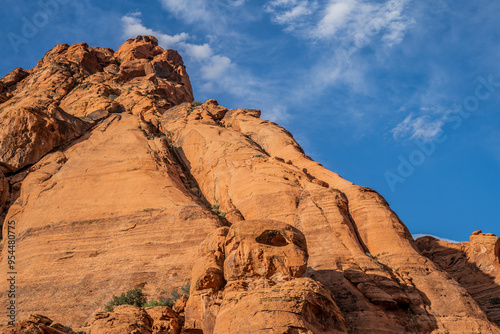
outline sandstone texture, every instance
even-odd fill
[[[82,87],[105,84],[129,96],[136,94],[149,101],[153,107],[136,115],[131,114],[133,108],[121,113],[111,113],[97,121],[87,120],[83,108],[89,105],[84,101],[78,101],[61,111],[76,124],[84,124],[79,128],[86,133],[61,135],[67,129],[63,127],[48,131],[47,124],[42,123],[21,129],[13,127],[24,115],[12,116],[10,123],[1,123],[0,132],[10,138],[18,138],[17,131],[22,132],[28,144],[20,147],[15,140],[1,142],[7,149],[0,148],[1,163],[9,168],[0,177],[1,200],[8,198],[6,221],[15,221],[16,250],[18,316],[22,319],[32,313],[40,313],[73,327],[83,326],[92,320],[92,314],[116,295],[136,287],[141,288],[152,300],[168,295],[172,290],[187,283],[199,243],[214,229],[223,224],[183,183],[192,182],[172,155],[166,139],[152,132],[147,118],[157,118],[162,107],[157,106],[159,96],[174,104],[181,95],[187,102],[192,100],[191,87],[176,81],[171,82],[172,90],[160,90],[150,82],[155,76],[127,77],[125,83],[144,84],[144,88],[124,88],[120,76],[98,71],[109,63],[119,63],[118,59],[100,57],[104,52],[82,45],[71,46],[61,45],[50,51],[31,73],[15,86],[11,86],[14,97],[0,105],[0,115],[18,110],[18,106],[39,102],[36,97],[52,87],[62,90],[64,77],[73,87],[47,102],[47,109],[40,110],[40,114],[49,113],[51,107],[62,109],[63,101]],[[174,50],[160,51],[153,38],[139,38],[126,43],[120,52],[130,49],[128,61],[132,63],[134,50],[147,43],[154,50],[154,54],[141,53],[141,60],[147,65],[156,58],[166,59],[163,66],[172,68],[171,76],[178,79],[185,71],[180,58]],[[33,141],[43,137],[45,145],[50,142],[45,133],[72,141],[58,146],[53,143],[41,152]],[[43,87],[40,74],[64,63],[69,70],[60,79],[57,72],[47,77],[51,85]],[[2,244],[2,273],[7,272],[7,242]],[[125,105],[134,105],[132,97],[122,100]],[[7,295],[2,293],[0,299],[2,306],[7,302]],[[6,280],[2,279],[2,291],[6,290]],[[7,234],[7,223],[2,232]]]
[[[182,321],[178,314],[168,307],[150,307],[145,309],[140,307],[127,305],[117,306],[112,312],[100,312],[95,314],[95,318],[88,331],[95,334],[120,334],[124,333],[145,334],[179,334],[181,330]]]
[[[42,315],[34,314],[36,315],[30,315],[25,321],[19,322],[14,325],[11,325],[4,328],[0,328],[0,334],[64,334],[74,334],[74,331],[69,327],[63,325],[59,323],[55,323],[49,318]]]
[[[419,249],[423,254],[434,262],[442,269],[449,273],[459,284],[466,288],[468,292],[478,303],[487,315],[490,320],[500,326],[500,238],[492,234],[479,231],[475,231],[470,237],[470,242],[455,243],[451,243],[428,236],[417,239],[416,242]]]
[[[153,36],[140,36],[123,44],[117,51],[80,44],[56,46],[31,70],[16,69],[0,80],[0,220],[3,224],[0,247],[0,290],[8,291],[8,233],[16,236],[17,327],[42,331],[51,326],[38,321],[23,321],[33,314],[40,314],[73,328],[92,328],[92,333],[169,333],[253,333],[498,333],[498,238],[476,232],[469,243],[454,247],[428,239],[415,243],[407,228],[376,191],[352,184],[308,157],[286,129],[261,118],[258,109],[227,109],[211,99],[202,104],[194,103],[191,85],[180,54],[173,50],[163,50]],[[172,309],[145,309],[123,305],[112,312],[101,312],[112,296],[140,287],[149,300],[160,300],[191,280],[191,298],[181,298]],[[7,294],[1,293],[0,305],[8,305]],[[1,326],[7,323],[7,317],[0,319]]]
[[[229,228],[225,227],[220,228],[210,235],[201,245],[198,260],[193,270],[191,286],[191,294],[186,307],[186,330],[201,330],[206,334],[251,333],[289,333],[295,331],[302,333],[346,333],[345,322],[335,302],[332,293],[319,283],[309,278],[301,278],[306,270],[308,254],[305,237],[300,231],[290,225],[272,220],[258,220],[254,221],[240,221]]]

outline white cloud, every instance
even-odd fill
[[[189,23],[199,20],[205,20],[210,17],[210,13],[208,9],[209,1],[205,0],[188,0],[190,1],[182,0],[161,0],[162,5],[170,12],[188,22]]]
[[[233,1],[229,1],[229,4],[235,7],[239,7],[245,4],[246,0],[231,0]]]
[[[225,56],[215,55],[210,58],[201,68],[202,78],[209,80],[214,80],[220,78],[227,70],[231,65],[231,60]]]
[[[283,26],[285,30],[298,32],[302,37],[310,39],[336,39],[348,44],[353,44],[359,47],[365,46],[376,39],[382,41],[384,45],[391,46],[401,43],[407,30],[412,25],[413,20],[404,15],[404,11],[411,0],[387,0],[380,2],[375,2],[367,0],[329,0],[327,4],[321,7],[315,1],[307,0],[271,0],[264,7],[265,11],[271,13],[273,21]]]
[[[403,12],[410,0],[391,0],[377,3],[363,0],[332,0],[322,13],[322,17],[314,31],[316,37],[321,38],[338,38],[343,39],[348,42],[354,42],[358,46],[363,46],[376,39],[381,39],[385,45],[390,46],[401,43],[406,31],[413,22],[413,20],[405,16]]]
[[[452,239],[442,238],[434,235],[428,234],[414,234],[413,237],[415,239],[417,239],[421,237],[428,236],[435,238],[439,240],[445,241],[451,243],[459,243],[459,241],[451,240]]]
[[[315,1],[303,0],[272,0],[265,5],[264,8],[265,11],[272,14],[273,20],[277,23],[282,25],[286,25],[288,30],[292,30],[296,29],[298,25],[298,21],[305,19],[315,11],[317,4]]]
[[[208,58],[212,56],[213,52],[209,44],[206,43],[201,45],[190,44],[186,43],[184,46],[187,53],[192,57],[196,59],[204,59]]]
[[[266,115],[265,113],[266,118],[272,121],[276,122],[285,121],[289,119],[290,119],[291,115],[287,112],[287,107],[282,105],[276,105],[278,106],[273,106],[266,110]]]
[[[342,0],[330,3],[325,10],[322,17],[317,26],[314,32],[317,37],[331,37],[335,35],[339,29],[344,28],[348,22],[353,20],[356,14],[353,13],[353,9],[357,4],[355,0]],[[362,11],[362,8],[358,8],[358,10]]]
[[[412,114],[410,114],[391,131],[395,139],[399,139],[407,137],[410,139],[417,140],[426,141],[424,142],[430,141],[437,137],[442,130],[445,123],[443,118],[436,119],[432,119],[429,115],[425,115],[416,117]]]
[[[160,45],[164,48],[176,48],[179,44],[183,42],[189,38],[189,34],[183,32],[172,36],[170,35],[161,33],[161,32],[150,29],[142,25],[142,22],[140,18],[141,13],[136,12],[125,16],[121,19],[124,31],[124,36],[129,38],[138,36],[139,35],[151,35],[155,36],[158,40]]]
[[[196,28],[202,28],[217,32],[217,34],[230,34],[234,32],[230,29],[227,29],[227,22],[237,22],[240,20],[252,20],[252,17],[241,11],[241,7],[247,2],[244,0],[227,0],[221,1],[199,0],[161,0],[161,4],[165,10],[172,14],[177,18],[188,24],[195,24]]]

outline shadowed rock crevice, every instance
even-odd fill
[[[490,320],[500,326],[500,267],[498,250],[500,246],[500,238],[492,234],[476,231],[470,237],[470,241],[455,244],[433,238],[429,236],[419,238],[416,242],[421,253],[430,259],[442,269],[449,273],[458,283],[464,287],[467,291],[478,303],[484,311]]]

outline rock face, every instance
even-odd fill
[[[16,325],[8,326],[5,328],[0,328],[0,334],[17,334],[21,333],[26,334],[74,334],[72,329],[63,325],[59,323],[53,323],[53,321],[47,317],[40,315],[30,315],[27,320],[14,324]]]
[[[461,243],[451,243],[433,238],[429,236],[420,238],[416,240],[417,245],[422,254],[432,260],[441,268],[447,272],[460,284],[465,287],[468,292],[478,303],[487,315],[490,320],[500,326],[500,238],[492,234],[476,231],[470,237],[470,241]]]
[[[139,307],[127,305],[117,306],[112,312],[100,312],[95,315],[95,319],[90,327],[89,332],[96,334],[120,334],[124,333],[145,334],[180,334],[182,322],[180,318],[173,310],[168,307],[151,307],[144,309]]]
[[[300,278],[306,271],[308,254],[305,237],[299,230],[287,224],[271,220],[258,220],[256,221],[241,221],[229,227],[222,227],[212,233],[201,245],[198,260],[195,265],[191,284],[191,295],[186,306],[186,330],[201,330],[206,334],[219,333],[259,333],[273,328],[273,333],[289,333],[294,330],[304,333],[346,333],[345,322],[335,302],[332,293],[319,283],[309,278]]]
[[[103,70],[108,66],[121,64],[111,50],[90,48],[83,44],[71,46],[61,45],[51,50],[27,76],[16,84],[9,78],[12,98],[0,105],[0,114],[9,121],[0,123],[0,136],[12,139],[0,143],[0,164],[5,167],[5,176],[0,173],[1,197],[0,206],[7,203],[6,221],[15,221],[15,231],[18,237],[16,248],[17,289],[22,292],[17,297],[19,320],[36,311],[71,326],[81,327],[92,320],[92,314],[114,296],[138,286],[153,299],[168,296],[171,290],[188,282],[198,245],[211,231],[223,224],[183,183],[193,182],[172,155],[166,139],[155,133],[148,119],[156,119],[171,104],[192,101],[191,87],[182,83],[188,80],[181,60],[176,51],[160,49],[152,37],[147,42],[155,52],[141,55],[141,63],[148,64],[157,59],[164,59],[164,66],[172,69],[170,88],[158,89],[155,75],[123,78]],[[86,115],[94,113],[92,105],[102,98],[110,105],[119,100],[124,109],[122,113],[104,112],[101,118],[90,120]],[[144,37],[127,42],[120,50],[120,58],[129,50],[128,61],[132,62],[134,51],[146,43]],[[7,273],[7,242],[2,242],[1,273]],[[56,121],[52,130],[47,127],[52,116],[58,113],[64,121]],[[37,105],[37,113],[23,110],[21,106],[31,107]],[[113,101],[107,95],[110,91],[121,96]],[[7,304],[7,295],[1,293],[0,304]],[[78,93],[83,95],[69,104],[68,99]],[[3,292],[7,281],[2,278],[1,288]],[[23,128],[15,124],[29,124]],[[4,236],[8,230],[4,223]]]
[[[42,314],[74,328],[86,328],[95,323],[95,314],[114,296],[134,288],[141,288],[149,300],[167,297],[173,289],[185,285],[193,275],[192,295],[186,306],[184,333],[288,330],[290,322],[298,326],[290,332],[409,333],[498,333],[496,299],[485,297],[497,292],[497,279],[468,283],[450,268],[460,268],[439,263],[438,256],[422,256],[406,227],[377,192],[352,184],[307,157],[288,131],[261,118],[258,110],[223,108],[214,100],[194,105],[191,85],[181,58],[175,50],[162,50],[153,36],[142,36],[128,41],[116,51],[81,44],[56,46],[31,70],[16,69],[0,80],[0,220],[16,227],[17,319],[24,320],[31,314]],[[479,234],[466,248],[467,260],[486,276],[498,277],[492,254],[498,254],[497,240]],[[153,319],[160,318],[163,327],[176,327],[167,314],[128,308],[127,313],[108,315],[117,319],[111,329],[99,321],[94,325],[106,331],[124,327],[130,317],[141,320],[138,331],[155,331]],[[8,273],[8,224],[4,223],[0,252],[0,273]],[[249,311],[260,316],[259,321],[239,319]],[[7,290],[7,280],[1,276],[0,290]],[[0,305],[8,305],[6,294],[0,294]],[[183,300],[175,313],[182,319]]]

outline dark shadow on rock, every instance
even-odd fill
[[[396,302],[390,303],[369,299],[374,297],[366,287],[368,285],[375,290],[379,289],[382,290],[383,285],[376,285],[389,278],[376,275],[369,275],[370,282],[361,283],[357,284],[350,281],[344,272],[339,270],[318,270],[308,267],[304,276],[312,278],[321,283],[333,293],[337,305],[340,309],[346,321],[346,327],[349,328],[351,333],[365,333],[372,324],[367,324],[371,320],[376,320],[367,318],[367,312],[373,312],[372,316],[377,317],[384,313],[388,318],[384,320],[380,319],[381,330],[384,330],[383,326],[390,326],[393,328],[387,328],[388,331],[398,328],[405,333],[430,333],[438,328],[437,321],[434,315],[428,313],[425,309],[422,304],[430,305],[430,301],[421,290],[417,293],[422,297],[419,302],[412,301],[408,303],[402,303]],[[399,284],[402,293],[415,296],[415,288],[405,285]],[[396,295],[393,291],[386,289],[387,294]],[[363,271],[359,270],[359,276],[365,275]]]
[[[415,240],[421,254],[433,261],[438,267],[445,271],[461,285],[472,297],[476,301],[486,314],[489,320],[500,326],[500,267],[498,250],[499,240],[495,243],[488,242],[482,243],[480,238],[491,239],[495,237],[494,235],[484,234],[480,233],[475,235],[471,236],[471,242],[467,242],[455,244],[442,241],[429,236],[423,237]]]

